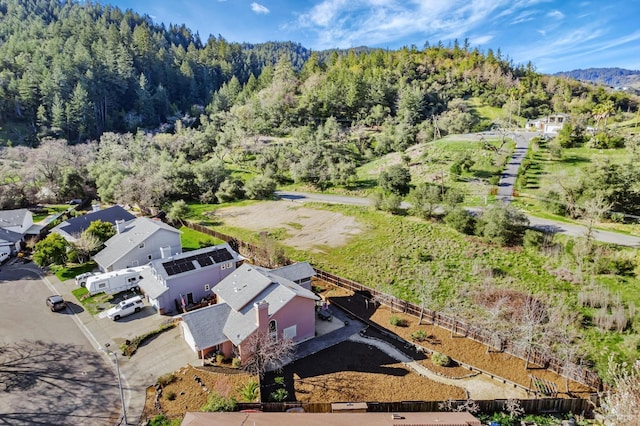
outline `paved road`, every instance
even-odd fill
[[[497,199],[506,202],[512,201],[514,187],[519,168],[523,160],[526,156],[530,140],[539,134],[534,132],[515,132],[509,135],[516,143],[516,147],[513,155],[502,174],[499,183],[497,193]]]
[[[360,197],[334,195],[286,191],[276,191],[276,195],[285,200],[300,202],[317,202],[367,206],[372,206],[372,201],[366,198]],[[587,232],[587,228],[581,225],[543,219],[528,215],[531,228],[573,236],[584,236]],[[640,247],[640,237],[607,231],[598,230],[594,232],[594,239],[602,242],[632,247]],[[404,201],[402,208],[406,208],[410,205]]]
[[[118,386],[112,371],[74,322],[70,309],[55,314],[45,305],[45,297],[56,293],[38,274],[36,268],[20,265],[3,265],[0,271],[0,298],[3,302],[0,312],[0,341],[3,350],[0,355],[0,424],[23,425],[43,424],[112,425],[117,423],[120,410]]]

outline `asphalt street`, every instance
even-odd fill
[[[0,269],[0,300],[4,301],[0,314],[0,340],[2,344],[0,355],[0,424],[21,425],[45,425],[64,424],[87,425],[112,425],[117,423],[120,410],[118,385],[114,375],[108,365],[77,326],[70,308],[54,314],[45,304],[45,298],[55,293],[40,277],[36,268],[25,265],[4,265]]]

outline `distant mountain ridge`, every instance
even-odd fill
[[[614,87],[629,87],[640,88],[640,70],[631,70],[619,68],[588,68],[556,73],[552,75],[572,78],[577,80],[586,81],[603,84]]]

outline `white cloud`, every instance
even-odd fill
[[[485,35],[481,36],[477,36],[471,37],[470,42],[472,45],[476,45],[481,46],[479,45],[484,45],[490,42],[495,37],[492,35]]]
[[[563,19],[565,15],[561,12],[558,10],[554,10],[547,13],[547,15],[548,17],[556,19]]]
[[[424,41],[448,40],[465,38],[479,30],[483,30],[492,23],[499,21],[504,24],[499,18],[513,15],[522,22],[532,19],[532,14],[537,13],[525,9],[542,0],[520,0],[515,2],[511,0],[475,0],[471,2],[467,0],[323,0],[304,13],[299,14],[297,24],[309,32],[316,32],[315,48],[349,47],[361,45],[381,45],[387,43],[392,44],[409,37],[420,44]],[[487,42],[486,36],[478,39]]]
[[[270,13],[270,10],[266,7],[265,6],[255,2],[253,2],[252,4],[251,2],[251,7],[252,11],[258,14],[266,14]]]

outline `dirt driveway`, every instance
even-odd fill
[[[216,211],[216,218],[222,221],[225,225],[240,227],[257,231],[272,231],[276,229],[284,229],[286,237],[281,242],[294,248],[311,252],[323,252],[325,248],[332,248],[344,245],[350,237],[358,234],[364,231],[365,227],[354,218],[337,213],[320,209],[314,209],[295,202],[283,200],[279,201],[270,201],[248,206],[223,208]]]

